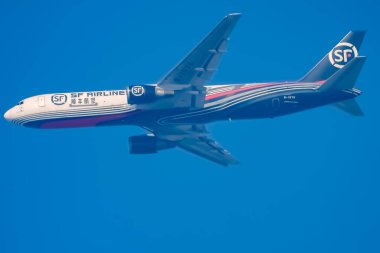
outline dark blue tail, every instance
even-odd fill
[[[319,81],[326,80],[332,76],[336,72],[340,69],[344,67],[346,64],[359,55],[358,49],[359,50],[363,39],[365,35],[365,31],[351,31],[314,67],[302,78],[298,81],[303,82],[315,82]]]

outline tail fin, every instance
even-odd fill
[[[367,57],[362,56],[358,56],[351,61],[345,66],[332,75],[332,76],[318,89],[322,91],[337,90],[351,89],[353,88]],[[342,101],[332,104],[338,108],[352,115],[356,116],[360,116],[364,115],[358,103],[357,103],[354,98]]]
[[[363,39],[365,35],[365,31],[350,31],[325,57],[302,78],[299,80],[302,82],[315,82],[319,81],[326,80],[353,59],[358,56],[358,51],[360,48]]]

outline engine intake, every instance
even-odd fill
[[[133,136],[129,137],[129,152],[132,154],[149,154],[156,153],[161,150],[167,149],[175,147],[175,144],[172,142],[159,139],[155,136],[149,135],[140,135],[138,136]]]

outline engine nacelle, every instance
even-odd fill
[[[132,154],[147,154],[156,153],[161,150],[167,149],[175,147],[175,144],[172,142],[158,139],[156,136],[148,135],[140,135],[138,136],[133,136],[129,137],[129,152]]]
[[[166,91],[159,87],[155,85],[134,85],[127,88],[128,92],[128,103],[131,104],[144,104],[153,102],[159,97],[161,97],[167,95],[174,94],[174,92],[170,92]]]

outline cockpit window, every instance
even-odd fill
[[[21,105],[24,104],[24,101],[20,101],[17,105]]]

